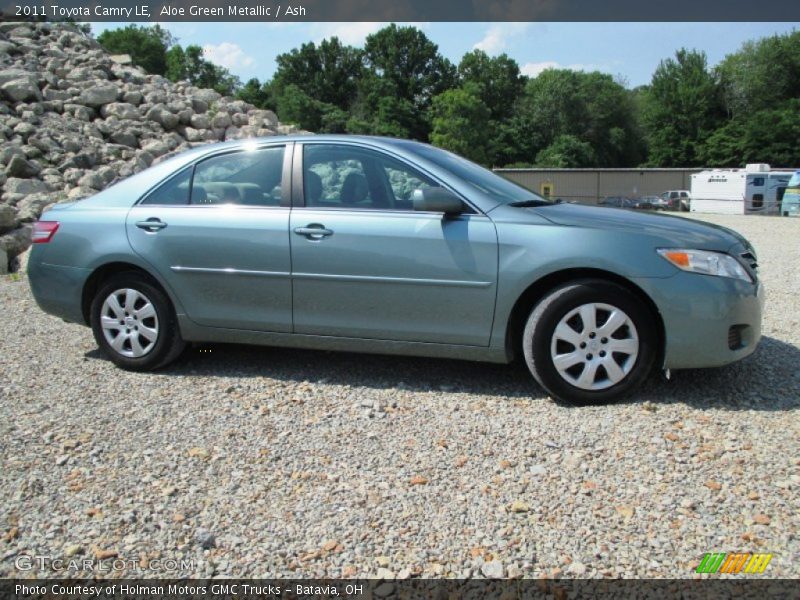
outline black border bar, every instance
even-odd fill
[[[412,579],[397,581],[365,580],[259,580],[229,579],[137,580],[109,579],[96,581],[91,579],[0,580],[0,600],[255,600],[325,598],[339,598],[372,600],[397,599],[432,600],[459,598],[482,600],[519,599],[564,599],[571,598],[681,600],[751,599],[758,600],[796,598],[798,581],[739,577],[735,578],[673,579],[640,580],[630,579],[597,579],[585,580],[563,579],[476,580]],[[27,593],[22,593],[16,586],[26,586]]]
[[[44,17],[48,20],[61,20],[68,18],[76,21],[175,22],[185,21],[206,22],[354,22],[364,21],[459,22],[479,21],[500,22],[529,21],[572,22],[800,22],[800,3],[796,0],[672,0],[660,1],[638,0],[211,0],[0,0],[0,13],[5,21]]]

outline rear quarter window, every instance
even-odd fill
[[[189,203],[189,194],[191,179],[192,167],[187,167],[177,174],[167,180],[147,195],[141,203],[147,205],[185,205]]]

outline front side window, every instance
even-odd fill
[[[348,145],[324,144],[306,144],[304,148],[303,189],[305,205],[310,207],[379,210],[413,210],[411,197],[414,190],[437,186],[433,180],[405,164],[391,157],[375,151]]]
[[[284,146],[238,152],[212,157],[198,163],[195,168],[190,200],[190,204],[228,204],[252,206],[279,206],[281,202],[281,186],[283,166]]]
[[[451,152],[425,144],[409,141],[402,141],[397,144],[415,153],[454,175],[477,191],[502,203],[523,202],[534,200],[554,204],[548,200],[517,183],[498,175],[487,169]]]

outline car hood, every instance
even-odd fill
[[[660,214],[644,213],[627,210],[571,204],[559,204],[545,207],[530,209],[555,224],[566,226],[616,231],[641,235],[647,235],[655,239],[657,244],[666,247],[679,247],[701,249],[716,251],[728,251],[735,246],[751,247],[746,239],[736,232],[724,227],[712,224],[699,222],[689,218]]]

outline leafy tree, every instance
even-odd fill
[[[489,156],[487,149],[486,130],[491,112],[479,97],[477,88],[471,86],[466,89],[458,88],[445,91],[434,98],[432,111],[433,115],[432,124],[431,142],[438,146],[452,151],[480,163],[487,164]]]
[[[653,76],[645,97],[643,119],[648,138],[650,155],[649,160],[650,164],[661,166],[697,166],[701,164],[702,146],[705,140],[722,122],[722,108],[719,90],[712,75],[708,70],[704,53],[682,49],[677,51],[675,59],[662,60]]]
[[[240,81],[225,68],[218,66],[203,58],[203,49],[197,45],[189,45],[184,49],[177,45],[168,51],[167,60],[167,76],[171,81],[188,80],[192,85],[203,88],[211,88],[224,95],[232,95],[240,85]]]
[[[179,45],[175,45],[166,52],[166,69],[164,74],[170,81],[179,81],[189,79],[187,60],[186,54],[183,48]]]
[[[480,50],[474,50],[464,55],[458,66],[458,74],[463,85],[472,85],[476,91],[477,95],[488,109],[493,120],[501,120],[509,117],[513,111],[514,104],[524,88],[525,80],[521,75],[518,64],[505,54],[495,57],[490,57],[484,52]]]
[[[587,73],[564,70],[548,69],[535,78],[528,80],[512,116],[500,129],[499,139],[506,147],[501,153],[506,162],[529,162],[543,150],[550,147],[560,136],[571,136],[577,140],[589,144],[594,158],[593,166],[616,167],[637,165],[643,158],[643,144],[637,124],[634,98],[621,84],[608,75],[597,72]]]
[[[279,95],[287,86],[294,85],[311,98],[347,110],[357,93],[358,83],[363,71],[363,51],[352,47],[343,45],[337,37],[322,41],[317,47],[313,42],[304,44],[298,49],[279,55],[276,59],[278,66],[272,84]]]
[[[767,108],[774,108],[787,99],[800,97],[800,32],[794,32],[746,42],[739,51],[726,57],[717,67],[714,72],[721,88],[722,99],[728,115],[734,118]]]
[[[169,32],[158,25],[150,27],[132,24],[123,28],[103,31],[96,39],[109,53],[124,54],[129,54],[133,63],[151,74],[164,75],[167,69],[166,54],[168,49],[177,41]]]
[[[398,99],[396,106],[403,109],[413,106],[415,118],[409,125],[408,136],[426,141],[430,127],[426,113],[430,108],[433,97],[455,85],[457,76],[456,69],[449,61],[438,53],[438,46],[429,40],[424,33],[413,27],[400,27],[393,24],[367,37],[364,49],[366,64],[373,72],[374,76],[366,79],[365,83],[369,87],[377,83],[380,90],[392,89]],[[362,106],[375,116],[380,105],[374,91],[363,87],[360,92]],[[405,121],[405,115],[389,121],[397,123]]]
[[[592,167],[596,161],[594,151],[590,143],[582,141],[572,135],[560,135],[546,148],[540,151],[536,157],[536,163],[538,167],[571,168]]]
[[[351,133],[387,136],[405,138],[414,137],[412,133],[425,116],[420,114],[412,102],[399,96],[395,86],[392,82],[379,76],[373,72],[367,71],[364,76],[359,82],[358,92],[351,106],[350,112],[351,116],[347,123],[347,131]]]
[[[302,128],[311,131],[322,133],[340,133],[345,131],[348,116],[346,112],[331,104],[322,102],[311,97],[296,85],[290,84],[284,88],[282,92],[275,99],[277,112],[285,122],[295,123]]]
[[[800,137],[800,98],[788,99],[780,106],[755,112],[732,120],[715,131],[708,139],[703,147],[702,156],[705,165],[717,167],[743,167],[746,163],[765,162],[775,166],[793,167],[800,164],[800,146],[797,142]]]
[[[275,105],[271,86],[269,83],[261,84],[257,78],[250,78],[236,93],[236,98],[242,100],[257,107],[257,108],[275,110]]]

